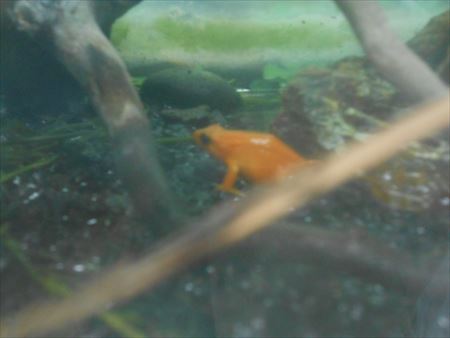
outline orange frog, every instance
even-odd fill
[[[205,149],[211,154],[226,164],[227,168],[227,172],[223,182],[217,187],[223,191],[239,194],[238,190],[233,187],[239,174],[250,180],[257,183],[273,181],[287,175],[293,167],[312,164],[317,161],[305,159],[291,148],[274,135],[267,133],[255,132],[239,130],[226,130],[218,124],[214,124],[205,128],[196,130],[193,134],[194,139],[197,144]]]

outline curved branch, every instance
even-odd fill
[[[149,122],[143,111],[143,107],[122,61],[113,47],[101,31],[95,20],[91,2],[87,1],[57,0],[51,1],[19,0],[7,3],[9,18],[17,30],[23,31],[56,57],[81,85],[89,96],[94,107],[108,127],[113,140],[117,166],[135,207],[140,215],[148,219],[156,215],[172,216],[173,212],[168,189],[158,162],[150,131]],[[123,4],[127,6],[137,1],[127,1]],[[166,231],[170,229],[154,229],[158,231]]]
[[[334,0],[338,6],[346,16],[363,47],[368,57],[383,77],[390,82],[404,95],[414,102],[425,101],[444,96],[448,93],[448,88],[421,59],[402,42],[396,36],[388,26],[388,23],[383,11],[376,1],[344,0]]]

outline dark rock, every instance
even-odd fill
[[[443,13],[432,18],[423,29],[412,38],[408,43],[409,47],[415,51],[420,57],[428,63],[431,68],[438,72],[442,79],[448,83],[449,83],[449,74],[448,72],[450,60],[449,56],[450,52],[449,44],[450,46],[450,11],[448,10]]]
[[[340,149],[352,140],[360,140],[384,123],[380,119],[391,115],[396,106],[394,102],[396,92],[392,86],[377,75],[375,71],[363,58],[345,58],[326,69],[312,68],[301,72],[283,91],[283,108],[273,125],[274,132],[279,134],[303,154],[310,156]]]
[[[302,154],[307,157],[312,157],[325,151],[316,138],[315,132],[312,125],[309,121],[307,115],[303,112],[304,106],[304,95],[301,90],[299,84],[292,82],[284,91],[282,97],[282,103],[283,109],[282,111],[273,122],[272,128],[275,134],[279,135]]]
[[[192,108],[200,105],[205,104],[214,109],[218,109],[224,112],[231,112],[237,109],[241,103],[241,99],[239,95],[231,85],[217,75],[207,71],[185,68],[170,68],[155,73],[149,76],[144,82],[141,89],[141,96],[142,100],[150,105],[156,105],[160,107],[169,106],[179,108]]]
[[[361,58],[347,58],[326,69],[312,69],[301,72],[285,89],[283,95],[283,110],[273,124],[273,130],[301,153],[309,157],[318,157],[327,152],[338,152],[347,147],[349,143],[363,141],[371,134],[388,125],[395,115],[399,114],[405,102],[400,101],[394,88],[376,74],[372,66]],[[392,208],[420,212],[427,210],[441,209],[448,200],[448,179],[449,151],[448,134],[432,138],[427,142],[411,144],[403,153],[364,176],[362,180],[377,201]]]
[[[213,111],[206,105],[202,105],[192,108],[187,108],[183,109],[179,108],[164,108],[158,112],[159,116],[169,123],[175,122],[179,122],[185,124],[191,125],[195,127],[200,127],[211,124],[215,122],[217,123],[222,121],[223,117],[218,111]]]

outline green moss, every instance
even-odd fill
[[[204,21],[199,23],[190,21],[177,21],[167,17],[161,17],[154,22],[152,28],[163,36],[170,45],[180,47],[187,51],[207,50],[227,52],[246,50],[250,48],[258,48],[297,49],[303,47],[310,49],[323,49],[346,42],[349,36],[338,30],[333,31],[324,30],[320,22],[311,22],[307,24],[277,24],[267,25],[260,23],[234,22],[224,20],[220,21]]]
[[[120,46],[125,39],[127,38],[129,31],[129,25],[127,21],[123,20],[118,20],[114,23],[112,31],[111,32],[111,36],[110,38],[112,42],[115,46]]]

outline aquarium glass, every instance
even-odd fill
[[[132,277],[146,269],[147,256],[165,247],[163,258],[177,250],[178,235],[195,236],[195,229],[214,219],[229,220],[229,213],[214,214],[220,207],[241,208],[255,192],[283,179],[297,164],[309,170],[361,143],[406,116],[419,102],[405,97],[371,62],[345,16],[334,1],[149,1],[141,1],[117,18],[114,9],[121,1],[100,8],[95,17],[114,17],[107,29],[100,25],[127,71],[134,92],[139,96],[152,138],[143,138],[154,153],[148,155],[170,195],[170,212],[156,212],[154,219],[139,217],[131,191],[118,168],[141,175],[136,163],[116,164],[128,147],[118,148],[121,129],[108,128],[104,121],[110,110],[99,111],[85,88],[107,95],[101,81],[116,82],[117,69],[105,61],[95,66],[106,69],[105,78],[78,82],[85,70],[76,63],[93,57],[88,52],[82,59],[72,58],[75,48],[56,55],[53,48],[58,35],[48,40],[7,23],[9,12],[2,14],[0,117],[0,229],[1,317],[6,329],[14,315],[34,304],[76,298],[80,289],[120,265],[121,299],[100,287],[95,295],[111,294],[112,301],[86,318],[45,333],[55,337],[448,337],[450,324],[449,313],[449,134],[447,129],[411,145],[373,169],[355,174],[353,179],[297,208],[294,204],[285,216],[270,218],[270,226],[233,242],[237,229],[223,243],[210,240],[176,257],[185,263],[170,274],[172,259],[162,268],[141,274],[145,280],[157,280],[156,284],[138,283]],[[449,3],[444,0],[378,1],[391,31],[407,45],[446,86],[449,82]],[[90,32],[75,25],[72,38],[80,42]],[[110,107],[123,104],[119,89]],[[45,0],[35,0],[43,6],[52,6]],[[194,256],[217,246],[219,250]],[[98,38],[98,47],[109,42]],[[83,42],[72,44],[83,49]]]

